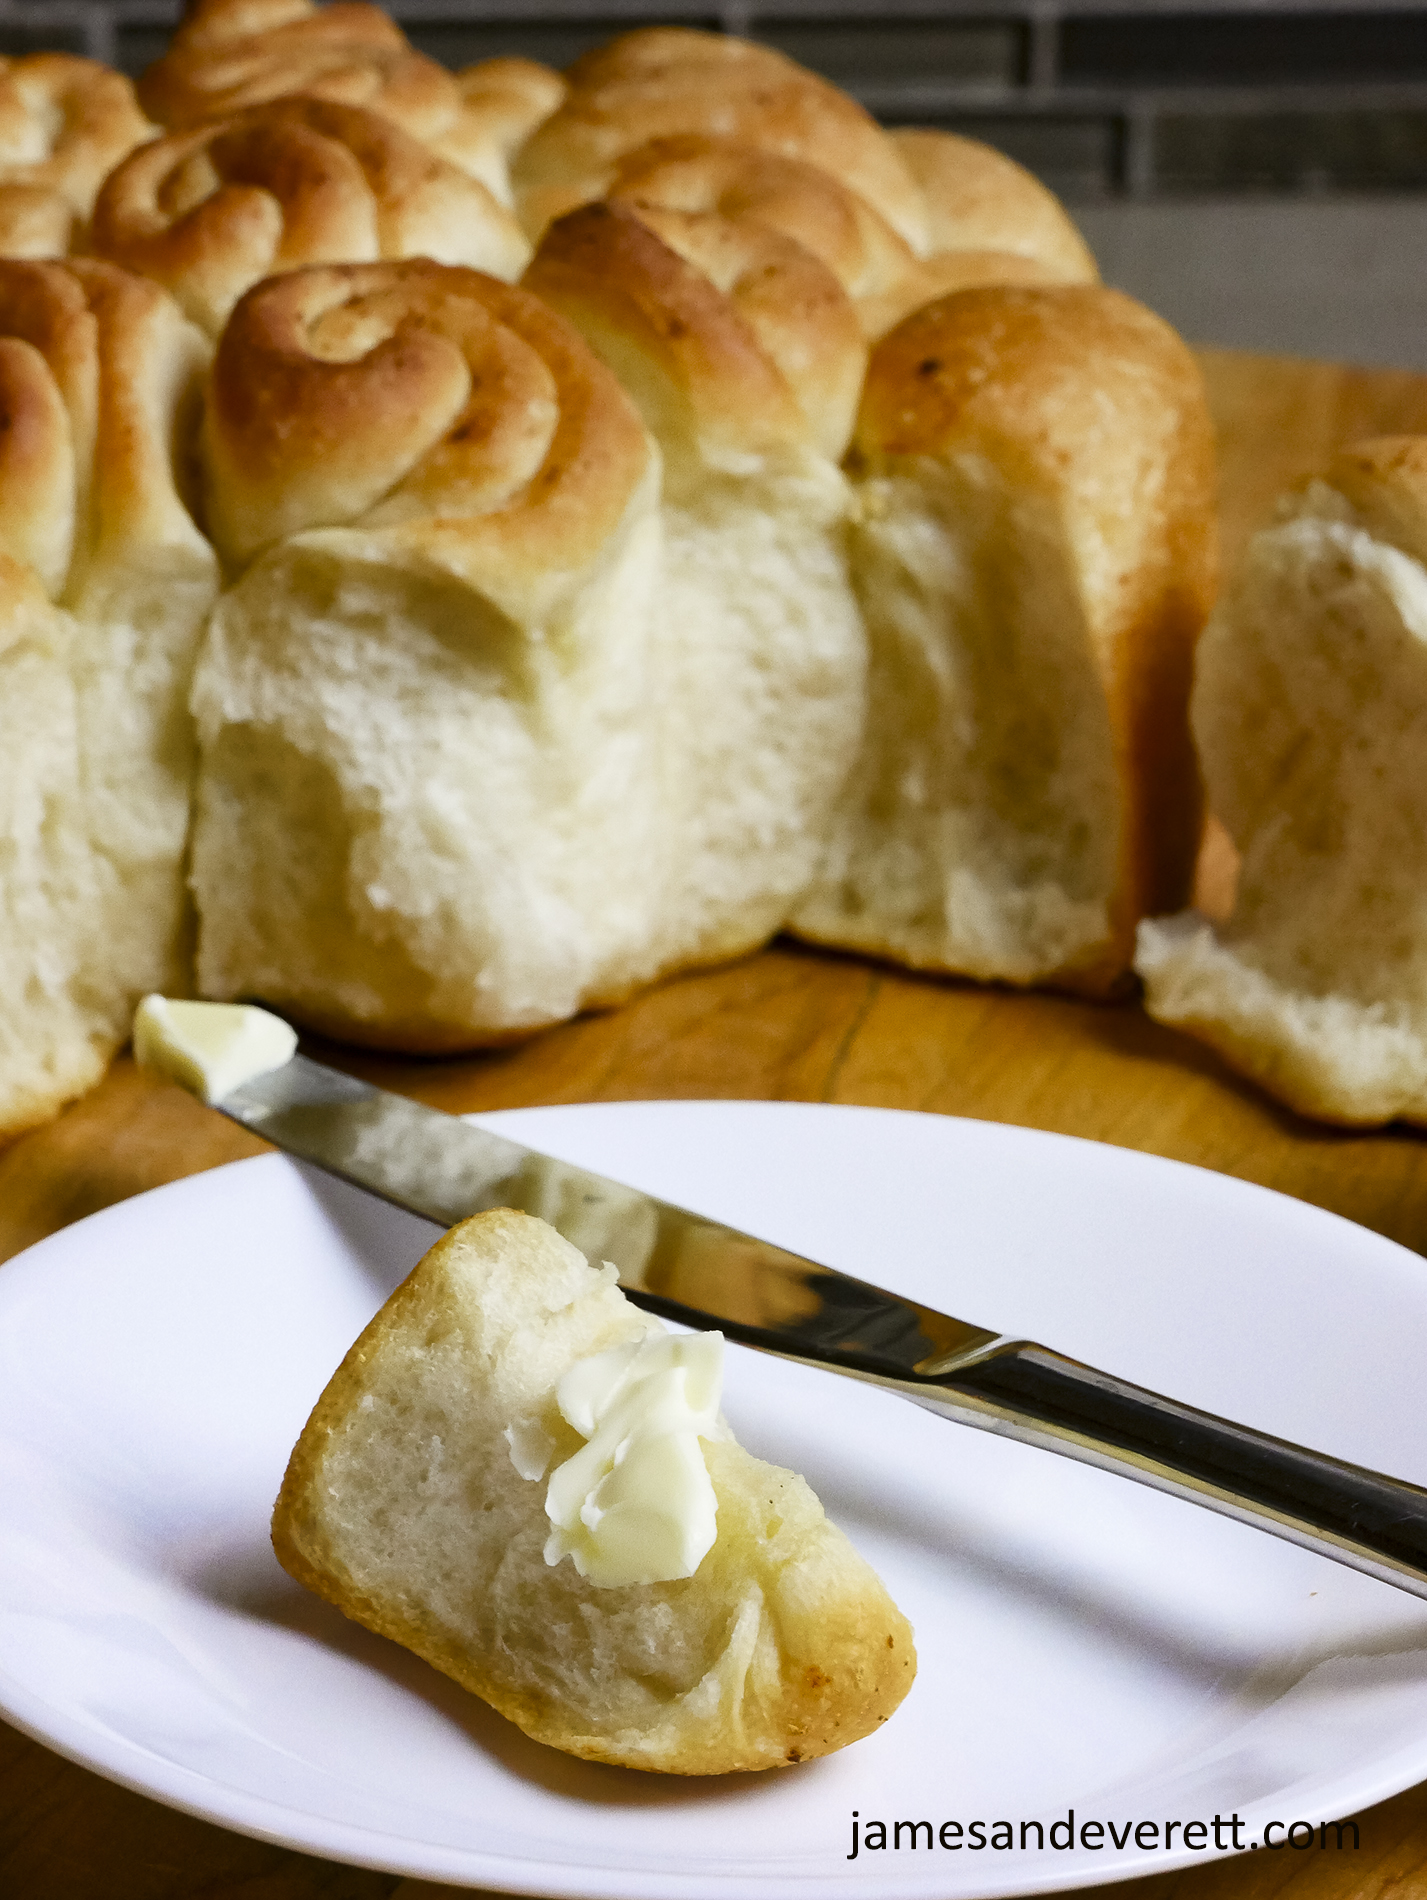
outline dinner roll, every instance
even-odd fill
[[[1186,715],[1192,652],[1214,583],[1212,435],[1199,373],[1187,349],[1162,321],[1115,291],[987,288],[949,296],[909,317],[874,349],[851,460],[858,497],[852,566],[871,641],[870,710],[861,755],[832,824],[817,885],[793,918],[800,935],[929,968],[1022,984],[1045,982],[1102,995],[1125,976],[1140,915],[1184,900],[1200,830],[1200,793]]]
[[[1057,197],[1028,171],[984,142],[936,130],[903,127],[889,134],[897,151],[921,189],[929,258],[957,252],[1007,253],[1037,261],[1064,283],[1094,283],[1099,277],[1093,254]]]
[[[423,254],[445,263],[473,265],[508,279],[520,275],[530,251],[519,227],[482,184],[375,112],[319,98],[281,98],[158,139],[137,151],[108,178],[96,204],[91,247],[96,253],[166,284],[195,322],[216,338],[241,293],[260,279],[306,263],[370,261]]]
[[[611,202],[688,214],[714,214],[735,224],[751,223],[771,229],[800,244],[828,267],[854,302],[865,329],[874,334],[887,302],[912,306],[926,300],[922,264],[903,237],[860,196],[823,168],[738,140],[689,135],[652,140],[617,160],[604,196]]]
[[[661,670],[658,716],[667,756],[664,806],[674,847],[661,924],[661,964],[703,962],[753,947],[777,929],[812,876],[820,837],[855,751],[864,711],[865,636],[846,572],[844,539],[849,492],[839,468],[866,353],[851,302],[826,265],[772,227],[728,221],[716,214],[602,202],[568,215],[547,231],[524,282],[578,327],[634,397],[664,454],[663,559],[654,603]]]
[[[341,0],[320,9],[307,0],[195,0],[164,55],[140,78],[139,95],[147,111],[166,128],[183,129],[285,95],[298,93],[375,110],[485,184],[502,204],[510,202],[506,160],[514,145],[552,109],[564,91],[560,80],[532,62],[491,62],[501,69],[481,81],[476,68],[459,79],[412,48],[393,19],[363,0]]]
[[[154,131],[139,108],[131,82],[121,74],[89,60],[61,53],[43,53],[16,59],[0,59],[0,256],[31,258],[62,257],[83,237],[98,188],[109,171]]]
[[[598,1271],[544,1223],[503,1209],[463,1222],[441,1239],[370,1323],[325,1389],[293,1453],[273,1517],[273,1547],[291,1575],[371,1630],[400,1642],[490,1704],[534,1739],[590,1760],[670,1773],[702,1775],[787,1766],[825,1754],[869,1734],[899,1706],[916,1671],[912,1632],[880,1582],[797,1475],[756,1460],[724,1427],[699,1445],[716,1499],[716,1538],[692,1575],[667,1582],[597,1586],[567,1559],[546,1563],[546,1484],[516,1471],[510,1433],[544,1431],[560,1460],[582,1442],[557,1408],[557,1385],[573,1363],[659,1328],[625,1301],[611,1269]]]
[[[496,57],[475,64],[454,74],[461,103],[459,115],[441,135],[441,151],[486,185],[501,204],[510,208],[514,201],[510,173],[512,158],[527,138],[561,104],[567,90],[563,78],[553,70],[526,58]]]
[[[878,338],[919,307],[955,291],[997,285],[1032,286],[1099,281],[1093,256],[1059,201],[1032,175],[999,152],[975,140],[933,130],[901,129],[890,134],[922,191],[928,253],[904,273],[890,278],[859,305],[868,336]]]
[[[1341,453],[1322,480],[1281,504],[1279,519],[1254,537],[1200,644],[1192,718],[1212,807],[1231,835],[1240,859],[1233,912],[1218,926],[1193,913],[1142,924],[1138,960],[1150,1013],[1209,1042],[1233,1065],[1299,1112],[1348,1125],[1427,1119],[1427,805],[1418,762],[1427,739],[1427,438],[1372,440]]]
[[[206,345],[161,289],[101,263],[0,262],[0,548],[6,557],[3,609],[5,740],[3,751],[5,905],[13,930],[0,1012],[0,1129],[11,1130],[48,1114],[93,1082],[125,1038],[136,999],[152,988],[181,993],[188,987],[192,921],[183,872],[193,758],[186,701],[197,637],[216,589],[215,560],[179,496],[180,462],[192,430]]]
[[[629,401],[575,333],[535,298],[476,272],[417,261],[301,270],[260,284],[239,303],[221,341],[210,386],[204,438],[206,513],[219,548],[242,577],[217,606],[194,694],[204,760],[192,860],[201,918],[198,965],[204,995],[262,997],[309,1024],[356,1041],[420,1050],[469,1048],[567,1017],[585,1002],[622,995],[650,971],[650,921],[663,855],[648,647],[648,600],[658,561],[658,460]]]
[[[583,56],[567,72],[568,94],[560,108],[542,124],[515,157],[512,173],[517,205],[528,232],[537,237],[556,216],[605,195],[620,157],[655,138],[688,135],[725,137],[821,167],[853,189],[919,254],[925,249],[926,235],[921,193],[892,143],[861,106],[836,88],[771,48],[726,35],[678,27],[657,27],[632,31]]]

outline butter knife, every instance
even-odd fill
[[[771,1244],[297,1055],[290,1062],[227,1092],[213,1106],[273,1145],[428,1220],[446,1225],[491,1208],[508,1207],[542,1217],[596,1263],[613,1262],[627,1297],[648,1311],[696,1327],[715,1326],[746,1345],[873,1383],[942,1416],[1072,1457],[1223,1513],[1427,1599],[1427,1490],[1282,1441],[1171,1400],[1025,1340],[1001,1335],[900,1297]]]

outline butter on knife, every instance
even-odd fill
[[[133,1029],[134,1056],[139,1066],[162,1074],[212,1106],[246,1082],[288,1064],[297,1050],[297,1033],[276,1015],[251,1005],[170,999],[156,993],[143,997],[136,1012]]]

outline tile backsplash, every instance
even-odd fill
[[[854,93],[888,123],[932,124],[982,137],[1018,158],[1071,200],[1162,199],[1207,193],[1284,194],[1410,191],[1427,187],[1427,7],[1319,6],[1288,0],[1254,10],[1202,0],[1194,9],[1170,10],[1134,0],[893,0],[875,15],[835,0],[704,1],[605,0],[596,12],[564,0],[396,0],[388,6],[417,47],[453,68],[496,54],[523,53],[561,67],[621,29],[662,20],[750,34],[806,63]],[[136,74],[161,52],[180,11],[176,0],[0,0],[0,52],[18,55],[48,47],[87,53]]]

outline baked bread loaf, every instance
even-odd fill
[[[528,261],[529,247],[514,219],[475,178],[433,152],[376,112],[323,99],[289,96],[156,139],[131,155],[106,181],[95,208],[91,246],[94,253],[165,284],[192,319],[216,339],[241,293],[263,278],[308,263],[357,262],[421,255],[446,263],[470,265],[513,280]]]
[[[0,1131],[39,1120],[95,1081],[126,1037],[135,1002],[149,989],[183,993],[190,981],[191,914],[183,868],[194,753],[186,703],[196,643],[217,586],[216,562],[180,497],[177,458],[193,429],[207,347],[161,289],[101,263],[0,262],[0,548],[5,555],[4,902],[13,927],[0,1033]]]
[[[533,238],[565,212],[605,196],[621,157],[655,138],[691,135],[728,139],[819,167],[852,188],[920,255],[927,247],[921,194],[892,142],[862,107],[835,87],[770,48],[727,35],[659,26],[629,32],[577,60],[567,73],[568,92],[563,104],[530,137],[514,158],[512,177],[519,214]]]
[[[1340,455],[1325,476],[1282,504],[1278,521],[1255,535],[1200,644],[1192,718],[1212,806],[1241,857],[1233,912],[1218,926],[1191,912],[1141,925],[1138,961],[1150,1013],[1201,1038],[1284,1103],[1304,1114],[1349,1125],[1427,1119],[1427,801],[1419,768],[1427,719],[1427,438],[1391,438],[1366,442]]]
[[[860,757],[830,828],[817,882],[792,919],[798,934],[927,968],[1103,995],[1126,976],[1139,917],[1187,894],[1200,828],[1200,792],[1186,714],[1194,645],[1214,584],[1213,441],[1199,373],[1187,349],[1161,320],[1112,290],[980,288],[945,298],[908,318],[873,350],[851,463],[858,495],[852,566],[871,641],[868,719]]]
[[[27,258],[63,257],[83,238],[97,191],[108,172],[137,145],[155,133],[139,107],[129,79],[91,60],[60,53],[42,53],[15,59],[0,59],[0,256]]]
[[[592,204],[556,222],[541,242],[524,283],[574,324],[623,381],[664,453],[663,554],[654,601],[659,726],[665,755],[664,824],[672,844],[659,924],[659,968],[708,961],[754,947],[778,929],[813,874],[817,844],[855,750],[864,710],[865,638],[846,572],[844,544],[849,492],[840,469],[866,353],[852,304],[832,273],[803,246],[759,223],[617,202]]]
[[[503,205],[509,202],[507,160],[516,143],[558,104],[564,89],[559,77],[528,61],[491,62],[500,70],[483,74],[477,67],[458,77],[413,49],[395,22],[366,0],[341,0],[320,9],[307,0],[196,0],[162,56],[139,80],[139,98],[153,118],[169,129],[182,129],[285,95],[298,93],[375,110],[485,184]]]
[[[916,1665],[910,1629],[871,1569],[832,1525],[803,1479],[753,1458],[728,1435],[701,1445],[717,1501],[716,1539],[692,1575],[671,1582],[598,1587],[567,1560],[546,1564],[545,1483],[519,1476],[506,1433],[534,1421],[565,1456],[581,1442],[556,1408],[556,1384],[574,1361],[643,1335],[653,1323],[627,1304],[609,1269],[600,1272],[543,1223],[502,1209],[461,1223],[432,1249],[363,1333],[324,1392],[293,1453],[273,1518],[273,1544],[286,1570],[352,1618],[413,1650],[540,1741],[586,1759],[682,1775],[774,1768],[820,1756],[868,1734],[892,1713],[910,1686]]]
[[[568,1017],[585,1002],[622,995],[649,974],[651,923],[663,854],[648,646],[648,602],[658,563],[657,459],[627,398],[574,332],[534,297],[475,272],[419,261],[300,270],[257,286],[235,309],[214,361],[204,433],[206,516],[222,554],[242,576],[217,606],[193,695],[204,757],[191,870],[200,908],[199,989],[210,998],[262,997],[309,1024],[356,1041],[429,1051],[477,1046]]]

